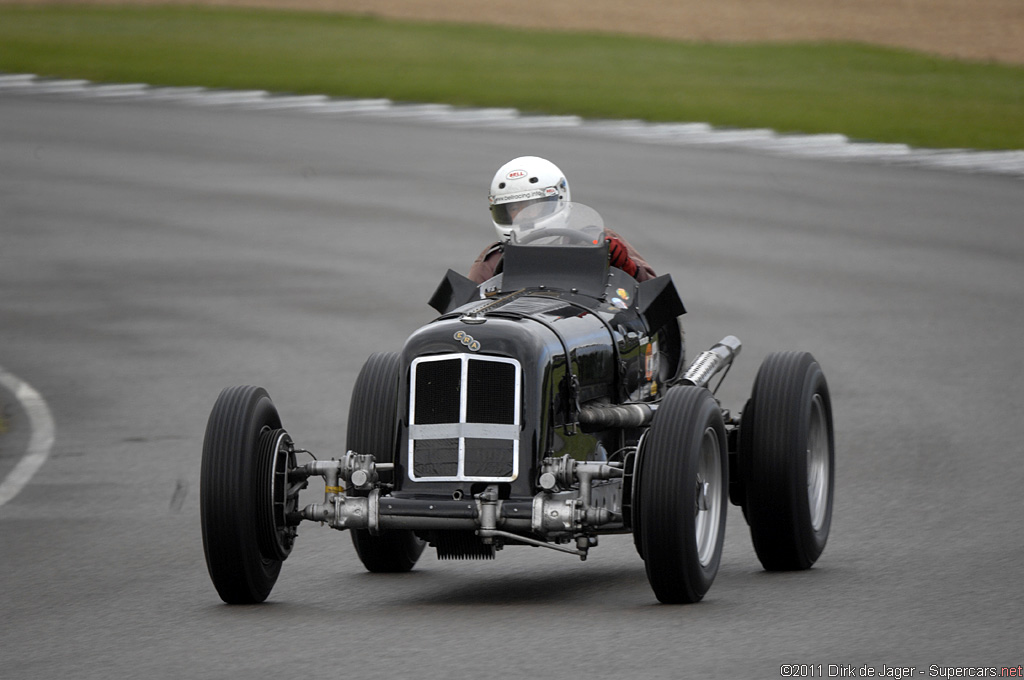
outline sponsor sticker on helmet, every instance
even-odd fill
[[[539,189],[535,189],[502,196],[494,196],[490,198],[491,204],[496,205],[540,198],[544,198],[544,192]]]
[[[516,169],[511,171],[506,175],[506,179],[513,180],[525,178],[529,174],[524,170],[520,169]]]
[[[556,188],[552,187],[549,187],[544,190],[544,195],[547,196],[552,196],[557,194],[558,192]]]

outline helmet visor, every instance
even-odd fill
[[[530,206],[544,204],[530,211],[532,219],[539,219],[557,212],[559,196],[557,194],[552,196],[495,205],[490,206],[493,221],[497,224],[507,226],[511,225],[515,217],[524,209]]]

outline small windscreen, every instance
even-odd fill
[[[608,252],[606,244],[592,245],[588,247],[568,246],[522,246],[510,243],[506,247],[504,253],[502,279],[502,291],[512,291],[527,288],[544,288],[550,290],[575,290],[581,294],[600,299],[604,296],[608,275]]]
[[[553,290],[576,290],[585,295],[600,298],[604,295],[608,270],[608,249],[605,239],[604,221],[594,209],[580,203],[564,203],[553,213],[545,217],[536,214],[539,206],[532,206],[520,212],[513,221],[510,242],[504,247],[502,289],[506,291],[542,287]]]

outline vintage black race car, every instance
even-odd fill
[[[505,250],[501,274],[479,286],[450,270],[430,301],[441,316],[412,334],[400,353],[374,353],[363,367],[352,393],[345,450],[336,459],[317,459],[294,444],[265,389],[249,385],[224,389],[212,409],[205,436],[201,478],[201,518],[206,561],[215,587],[225,603],[259,603],[269,595],[304,520],[349,530],[359,557],[370,572],[410,571],[428,543],[442,559],[491,558],[506,545],[544,546],[586,558],[601,534],[631,533],[657,599],[666,603],[696,602],[704,596],[719,570],[728,500],[742,507],[760,563],[768,570],[808,569],[822,553],[830,529],[834,479],[834,446],[830,394],[819,363],[807,352],[776,352],[764,360],[740,419],[722,408],[708,387],[713,376],[732,364],[741,343],[730,335],[687,365],[680,317],[685,311],[669,275],[640,283],[609,264],[602,222],[596,212],[580,204],[569,204],[557,225],[534,229],[526,215]],[[303,505],[298,498],[312,476],[326,481],[322,501]]]

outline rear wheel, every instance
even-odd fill
[[[746,498],[745,509],[755,550],[764,568],[770,570],[798,570],[810,568],[822,553],[830,531],[834,484],[834,440],[830,394],[822,370],[811,354],[804,352],[786,352],[770,354],[762,364],[754,384],[753,393],[741,420],[741,464],[744,470]]]
[[[678,386],[670,389],[659,407],[638,459],[637,485],[639,514],[633,530],[640,533],[638,546],[645,560],[647,576],[658,600],[664,603],[690,603],[702,600],[717,574],[723,545],[727,507],[728,473],[726,436],[720,407],[707,389],[690,386]]]
[[[393,462],[397,443],[397,412],[400,395],[400,356],[396,353],[378,353],[371,356],[364,365],[354,385],[350,406],[346,444],[347,449],[362,454],[372,454],[378,462]],[[409,530],[387,531],[375,536],[365,529],[351,530],[353,543],[359,557],[366,569],[372,572],[409,572],[418,560],[426,545]]]
[[[262,387],[240,386],[224,389],[212,409],[205,434],[201,473],[200,509],[204,549],[210,576],[221,598],[229,604],[257,603],[265,600],[276,582],[283,561],[291,551],[296,531],[286,523],[286,514],[295,509],[298,495],[288,496],[287,471],[295,466],[290,437],[282,428],[276,408]]]

